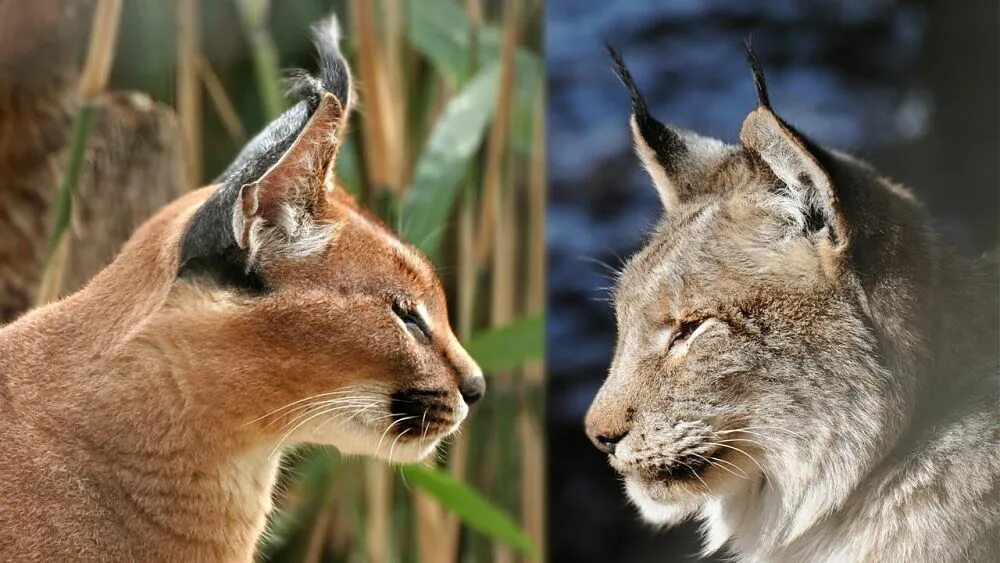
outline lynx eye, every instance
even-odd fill
[[[394,303],[392,307],[393,312],[410,332],[415,337],[422,341],[429,341],[429,328],[420,313],[414,309],[399,303]]]
[[[690,340],[697,330],[702,326],[706,319],[697,319],[699,320],[687,321],[682,321],[671,339],[667,349],[668,352],[672,350],[676,347]]]

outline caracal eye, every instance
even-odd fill
[[[418,340],[425,341],[429,340],[430,336],[429,328],[420,313],[414,308],[395,302],[392,307],[393,313],[402,321],[404,325]]]

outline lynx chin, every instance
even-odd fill
[[[653,118],[620,57],[611,49],[613,63],[632,100],[631,128],[637,154],[652,179],[666,212],[645,247],[629,260],[618,278],[613,298],[619,336],[611,369],[586,418],[587,433],[623,478],[628,496],[647,522],[664,527],[692,518],[702,522],[705,554],[725,550],[738,561],[795,562],[901,561],[1000,561],[1000,439],[998,435],[998,320],[996,262],[967,260],[940,239],[919,201],[863,162],[811,142],[772,111],[760,66],[747,48],[759,100],[733,145],[665,125]]]

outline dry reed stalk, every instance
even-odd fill
[[[408,90],[405,85],[404,77],[403,46],[403,29],[401,0],[385,0],[384,5],[384,46],[382,66],[384,77],[382,92],[383,96],[384,120],[382,125],[386,135],[387,148],[391,151],[389,157],[392,170],[392,186],[401,192],[408,184],[410,174],[407,128]]]
[[[122,5],[121,0],[100,0],[93,16],[93,23],[86,60],[79,84],[78,93],[83,103],[88,103],[105,91],[114,57]]]
[[[322,559],[328,531],[331,523],[334,520],[332,508],[336,505],[333,504],[335,493],[335,489],[331,486],[327,492],[323,506],[321,507],[312,523],[302,561],[306,563],[320,563]]]
[[[190,189],[200,186],[202,165],[201,161],[202,127],[201,110],[202,106],[201,91],[199,86],[200,18],[196,0],[178,0],[176,5],[177,41],[177,102],[178,114],[184,141],[187,183]]]
[[[78,178],[85,156],[87,135],[91,122],[97,97],[105,91],[114,57],[122,5],[121,0],[100,0],[94,13],[86,60],[77,91],[82,103],[76,120],[68,164],[61,185],[52,226],[45,266],[40,279],[40,288],[36,298],[36,305],[42,305],[57,299],[61,291],[63,276],[69,254],[69,246],[67,233],[72,213],[72,200]]]
[[[231,140],[237,145],[242,145],[246,143],[247,139],[245,128],[233,103],[221,82],[209,63],[203,56],[199,56],[197,66],[200,79],[204,85],[210,101]]]
[[[482,220],[476,237],[475,254],[477,264],[484,264],[488,259],[493,231],[492,224],[494,217],[492,207],[497,199],[495,194],[500,188],[500,179],[507,151],[509,123],[513,104],[513,96],[516,77],[515,56],[518,44],[521,13],[521,0],[510,0],[504,4],[504,15],[503,44],[501,54],[501,67],[496,110],[487,142],[484,176],[484,194],[480,202],[480,216]]]
[[[376,190],[392,189],[394,177],[390,159],[392,152],[384,125],[387,121],[387,111],[384,90],[385,75],[380,71],[382,58],[377,31],[372,13],[370,0],[352,0],[351,5],[354,33],[358,40],[356,65],[364,115],[362,122],[362,131],[365,145],[365,163],[367,176]]]
[[[370,462],[365,465],[365,504],[368,508],[366,523],[367,528],[365,534],[366,550],[369,561],[378,562],[387,561],[391,527],[392,485],[392,476],[390,467],[384,464],[375,462]]]
[[[457,561],[457,555],[454,550],[450,551],[448,543],[442,535],[446,529],[446,524],[445,520],[448,516],[436,499],[418,490],[414,490],[413,496],[416,519],[416,534],[418,554],[418,560],[422,563],[446,563],[452,561]]]
[[[60,236],[54,250],[51,254],[41,279],[36,299],[36,306],[40,306],[57,300],[61,292],[62,282],[69,253],[70,237],[64,234]]]
[[[466,0],[466,9],[469,20],[472,25],[478,27],[484,23],[482,9],[481,5],[479,0]]]
[[[492,276],[491,307],[491,324],[495,327],[506,325],[514,319],[517,305],[518,275],[518,242],[517,231],[514,227],[517,223],[517,205],[515,190],[517,176],[509,169],[514,163],[510,160],[504,177],[499,180],[494,196],[493,213],[493,246],[491,272]],[[498,542],[493,544],[493,561],[497,563],[513,563],[515,558],[513,550],[508,546]],[[494,381],[505,387],[513,386],[514,381],[511,372],[499,372],[494,374]],[[495,478],[511,478],[500,472]],[[509,453],[499,452],[501,458]]]

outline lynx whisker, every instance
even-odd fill
[[[687,467],[691,471],[692,475],[696,477],[705,487],[707,493],[711,493],[711,489],[701,476],[688,464],[681,461],[677,462]]]
[[[724,470],[737,477],[749,480],[749,476],[738,466],[730,462],[711,456],[706,457],[692,452],[690,454],[703,460],[711,466],[714,466]],[[722,465],[718,464],[723,463],[730,465],[740,471],[740,475],[732,470]]]
[[[770,487],[774,489],[768,474],[757,460],[751,455],[745,451],[737,447],[727,444],[712,442],[706,442],[706,445],[712,445],[732,449],[743,454],[751,460],[759,469]]]

